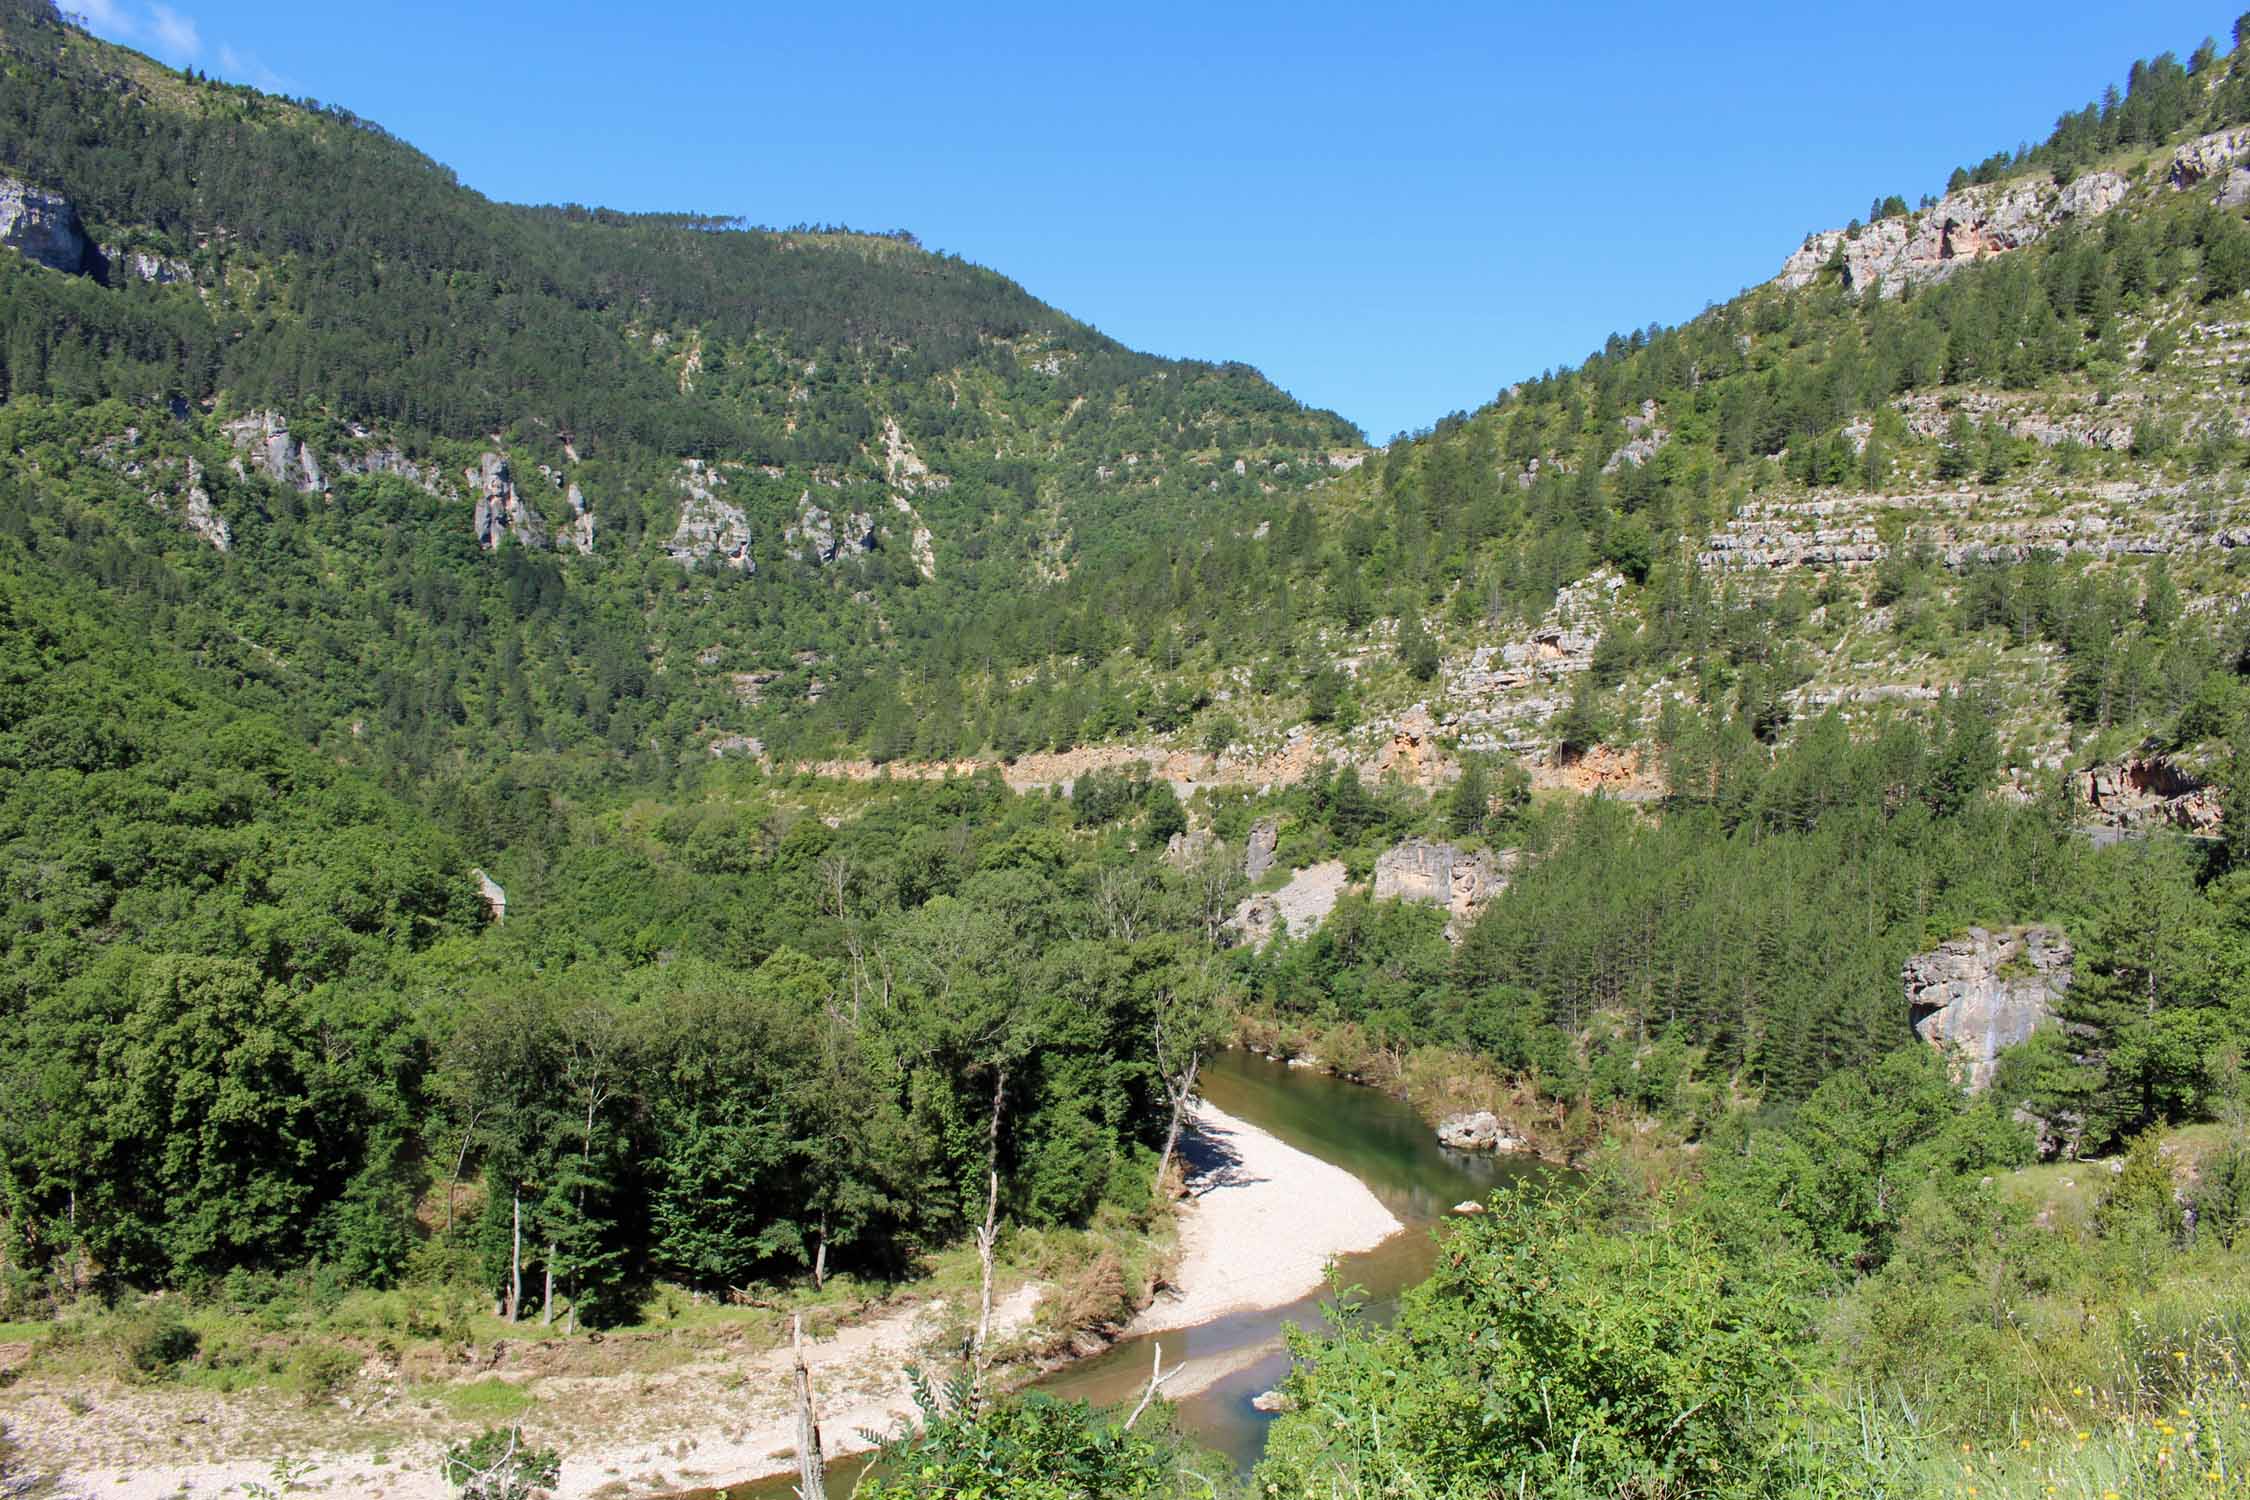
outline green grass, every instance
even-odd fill
[[[495,1377],[488,1377],[468,1384],[419,1387],[416,1396],[437,1402],[453,1416],[466,1420],[501,1421],[519,1417],[537,1404],[535,1398],[521,1386]]]

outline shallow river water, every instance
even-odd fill
[[[1373,1251],[1342,1257],[1339,1266],[1344,1284],[1364,1288],[1372,1316],[1389,1318],[1401,1290],[1426,1278],[1435,1260],[1433,1229],[1460,1200],[1484,1197],[1496,1183],[1543,1169],[1533,1162],[1447,1151],[1409,1105],[1374,1090],[1235,1050],[1214,1058],[1201,1075],[1202,1094],[1215,1106],[1357,1176],[1407,1228]],[[1252,1407],[1252,1398],[1275,1385],[1287,1371],[1283,1325],[1318,1327],[1326,1291],[1279,1308],[1225,1317],[1196,1327],[1152,1336],[1163,1344],[1164,1364],[1221,1357],[1240,1366],[1207,1388],[1177,1401],[1179,1422],[1198,1440],[1246,1466],[1260,1456],[1272,1418]],[[1134,1337],[1040,1379],[1032,1388],[1058,1397],[1111,1406],[1137,1399],[1151,1368],[1150,1337]],[[794,1494],[794,1478],[733,1490],[738,1497]]]

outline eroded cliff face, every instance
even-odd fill
[[[1963,265],[2032,244],[2068,222],[2094,219],[2116,207],[2130,188],[2126,180],[2113,172],[2092,173],[2060,188],[2043,179],[2026,179],[1966,188],[1917,213],[1883,219],[1856,230],[1830,230],[1814,235],[1786,261],[1776,283],[1787,291],[1808,286],[1840,255],[1845,289],[1858,293],[1877,287],[1885,298],[1900,295],[1907,287],[1942,280]]]
[[[473,524],[479,546],[492,552],[511,540],[526,548],[543,549],[549,545],[550,531],[545,517],[523,497],[515,482],[512,466],[506,456],[486,451],[475,468],[463,472],[477,494]]]
[[[2218,835],[2224,813],[2216,795],[2200,778],[2166,756],[2129,758],[2076,773],[2075,779],[2080,798],[2102,827],[2130,831],[2169,827],[2205,837]]]
[[[674,482],[684,494],[679,522],[666,548],[667,556],[684,566],[693,567],[714,556],[723,564],[746,573],[756,571],[750,552],[752,537],[750,523],[742,510],[721,494],[728,484],[723,471],[697,459],[688,459]]]
[[[223,430],[237,455],[232,468],[239,479],[253,471],[302,494],[325,493],[328,485],[317,455],[309,445],[300,443],[290,431],[286,418],[277,412],[262,409],[225,423]]]
[[[1380,854],[1374,867],[1371,893],[1374,899],[1397,899],[1444,907],[1451,915],[1448,936],[1458,936],[1489,899],[1505,889],[1518,858],[1516,851],[1467,851],[1456,846],[1417,838],[1406,841]]]
[[[67,198],[7,176],[0,176],[0,241],[36,263],[67,274],[100,276],[103,268],[75,207]]]
[[[850,511],[840,504],[832,511],[816,503],[809,488],[800,497],[798,519],[784,530],[784,548],[802,561],[818,565],[830,564],[843,556],[871,552],[877,544],[875,519],[865,511]]]
[[[1999,931],[1977,928],[1906,960],[1901,978],[1913,1028],[1926,1042],[1947,1052],[1962,1085],[1974,1093],[1990,1085],[1999,1053],[2054,1021],[2056,1003],[2073,982],[2073,949],[2059,928],[2031,926]]]

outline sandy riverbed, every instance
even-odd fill
[[[1131,1334],[1156,1333],[1195,1326],[1232,1313],[1285,1306],[1320,1288],[1331,1258],[1376,1247],[1404,1227],[1362,1182],[1345,1170],[1289,1146],[1272,1135],[1206,1103],[1197,1108],[1195,1134],[1182,1144],[1189,1161],[1190,1203],[1183,1217],[1177,1290],[1161,1296],[1131,1325]],[[1184,1394],[1181,1386],[1167,1384],[1169,1394]]]

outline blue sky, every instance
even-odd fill
[[[738,213],[758,222],[912,229],[926,244],[992,266],[1131,345],[1160,353],[1250,361],[1303,400],[1337,409],[1380,439],[1485,401],[1512,380],[1579,359],[1613,330],[1680,320],[1770,274],[1808,231],[1862,215],[1875,195],[1939,190],[1950,167],[2046,134],[2056,114],[2121,79],[2129,59],[2227,34],[2232,12],[2166,0],[1841,8],[1712,0],[1704,4],[1141,4],[1122,6],[739,3],[289,3],[285,0],[63,0],[104,34],[219,75],[342,104],[406,137],[493,198]]]

